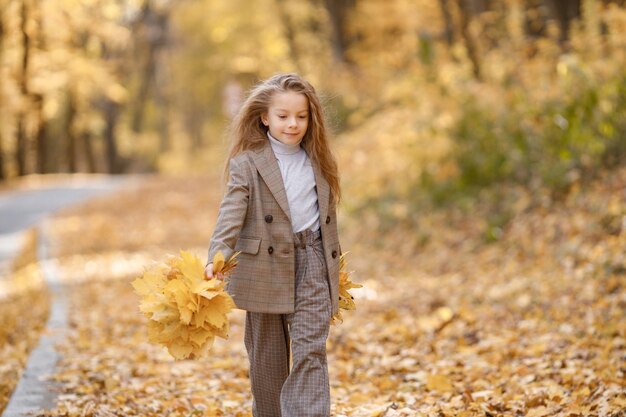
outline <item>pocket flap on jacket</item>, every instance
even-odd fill
[[[238,238],[235,248],[235,251],[241,251],[242,253],[253,254],[257,254],[259,250],[261,239],[259,238]]]

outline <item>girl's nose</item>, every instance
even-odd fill
[[[290,118],[288,124],[289,127],[296,127],[297,125],[296,119],[294,118]]]

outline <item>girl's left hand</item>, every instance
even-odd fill
[[[214,278],[213,267],[213,263],[211,263],[206,266],[204,271],[204,275],[206,279],[210,279]],[[214,277],[216,278],[223,281],[225,277],[221,272],[218,272],[216,276]]]

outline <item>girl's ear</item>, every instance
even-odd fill
[[[261,120],[263,124],[263,125],[267,127],[269,124],[267,116],[268,115],[264,113],[264,114],[261,115]]]

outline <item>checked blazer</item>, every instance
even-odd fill
[[[278,163],[268,139],[260,149],[245,151],[232,158],[229,163],[230,177],[225,195],[220,206],[216,225],[210,241],[207,265],[217,252],[221,250],[227,260],[235,251],[242,251],[238,257],[238,265],[227,279],[227,289],[238,308],[252,312],[284,314],[295,312],[295,259],[294,236],[286,192]],[[338,311],[339,260],[341,252],[338,237],[335,200],[330,198],[330,187],[317,165],[312,161],[315,178],[320,218],[320,224],[324,254],[328,275],[333,315]]]

